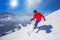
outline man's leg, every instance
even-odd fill
[[[36,29],[38,24],[39,22],[41,22],[36,20],[34,27],[34,29]]]
[[[36,29],[37,26],[40,21],[38,21],[36,20],[35,24],[32,30],[29,32],[28,33],[29,37],[30,36],[30,32],[31,33],[35,30],[33,29]]]

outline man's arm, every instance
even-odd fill
[[[31,21],[35,19],[36,14],[35,12],[33,19],[32,17]]]
[[[42,16],[45,22],[45,20],[46,20],[43,14],[42,15]]]
[[[44,22],[46,20],[44,16],[43,15]]]

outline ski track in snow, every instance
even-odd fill
[[[31,34],[29,37],[27,33],[29,30],[30,32],[33,26],[34,22],[33,21],[30,25],[26,25],[28,26],[24,28],[23,26],[21,29],[22,30],[17,31],[7,35],[0,37],[0,40],[60,40],[60,36],[59,38],[60,34],[60,17],[59,19],[60,15],[60,9],[46,16],[46,21],[44,21],[42,20],[38,25],[38,27],[44,25],[52,25],[53,28],[52,28],[50,33],[46,33],[46,31],[45,30],[41,30],[37,33],[35,32],[39,29],[34,30]]]

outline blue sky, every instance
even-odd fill
[[[52,12],[58,9],[60,9],[60,0],[0,0],[0,12],[6,12],[4,11],[9,12],[19,12],[17,11],[22,12],[34,13],[33,12],[33,10],[36,10],[34,9],[38,10],[38,11],[43,13]],[[12,1],[13,1],[13,2],[12,3]]]

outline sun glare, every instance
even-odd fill
[[[17,5],[17,0],[11,0],[10,4],[11,6],[12,7],[16,7]]]

